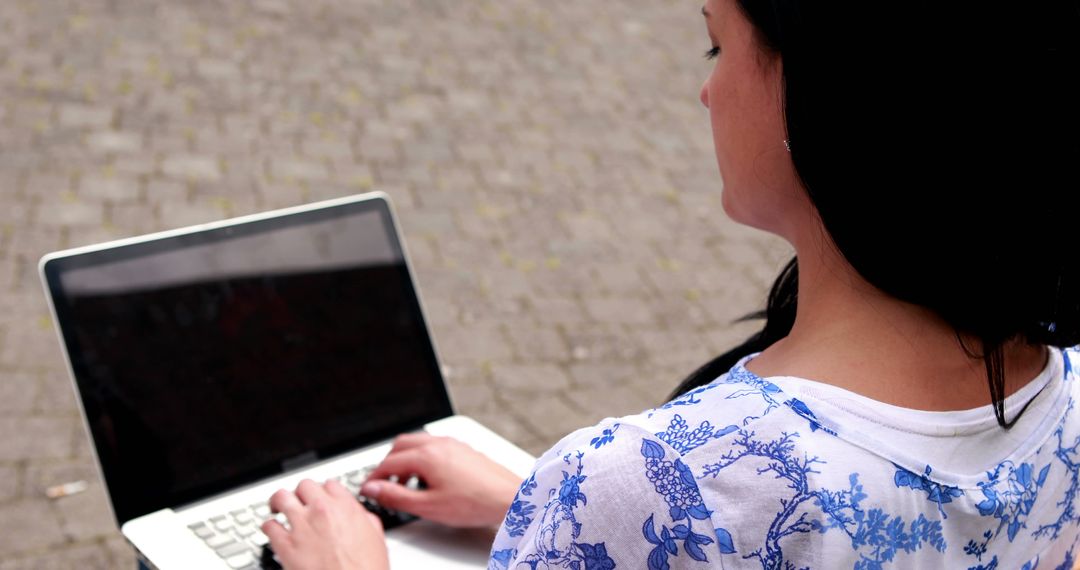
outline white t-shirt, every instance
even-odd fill
[[[660,407],[634,416],[611,418],[567,436],[538,460],[534,472],[523,484],[496,538],[488,568],[650,569],[683,568],[1024,568],[1072,568],[1080,531],[1080,409],[1080,381],[1071,369],[1080,352],[1051,349],[1048,364],[1038,377],[1005,401],[1010,418],[1029,400],[1035,399],[1009,432],[998,426],[991,406],[952,412],[919,411],[884,404],[833,386],[796,377],[758,377],[744,368],[752,354],[716,380]]]

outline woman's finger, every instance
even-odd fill
[[[318,499],[325,496],[326,493],[322,486],[309,479],[303,479],[297,487],[296,491],[296,495],[304,505],[310,505]]]
[[[280,554],[292,547],[290,532],[284,528],[285,527],[273,518],[264,522],[260,527],[263,533],[267,536],[274,551]]]
[[[402,485],[384,480],[373,480],[364,484],[361,490],[362,494],[375,500],[382,506],[394,510],[402,511],[423,517],[425,513],[425,507],[431,499],[430,491],[416,490],[410,489]]]
[[[272,495],[269,504],[272,512],[279,513],[283,513],[289,520],[291,525],[295,526],[297,521],[301,520],[303,505],[298,497],[293,493],[285,489],[281,489]]]
[[[385,479],[392,475],[402,476],[419,475],[423,478],[430,470],[429,456],[418,447],[395,453],[387,456],[368,476],[367,481]]]
[[[336,499],[349,499],[356,500],[356,497],[343,485],[336,480],[330,478],[324,485],[327,494]]]
[[[407,433],[397,436],[394,440],[391,453],[410,449],[424,445],[432,441],[437,438],[425,432],[418,432],[414,433]]]

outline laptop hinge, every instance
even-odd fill
[[[287,473],[294,470],[299,469],[318,462],[319,458],[315,451],[310,451],[285,460],[281,462],[282,470]]]

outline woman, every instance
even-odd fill
[[[884,568],[1069,568],[1076,557],[1080,511],[1080,386],[1069,347],[1080,342],[1080,276],[1073,256],[1073,217],[1078,204],[1080,7],[1076,1],[1032,1],[1000,9],[983,4],[707,0],[703,10],[715,65],[700,94],[710,113],[718,165],[724,179],[723,207],[731,219],[784,237],[797,253],[771,291],[762,332],[693,373],[663,407],[574,432],[541,457],[525,483],[458,442],[421,435],[403,437],[361,491],[392,507],[458,527],[502,524],[492,551],[491,568]],[[291,531],[270,520],[264,528],[287,568],[386,568],[382,530],[339,485],[305,482],[296,491],[275,493],[271,504],[290,518]],[[427,479],[428,490],[410,491],[385,478],[416,473]]]

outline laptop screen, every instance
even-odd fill
[[[43,267],[97,452],[120,524],[158,509],[185,504],[281,472],[290,466],[340,454],[452,414],[450,403],[387,203],[381,198],[359,200],[222,227],[50,259]]]

